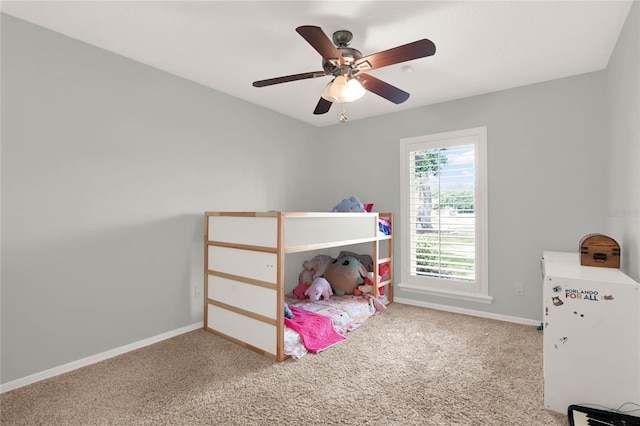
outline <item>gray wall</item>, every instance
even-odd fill
[[[193,287],[202,285],[202,212],[206,210],[325,210],[352,194],[375,204],[375,210],[399,213],[399,139],[407,137],[487,125],[489,149],[489,268],[491,305],[473,304],[397,291],[404,298],[532,319],[542,317],[539,260],[542,250],[576,251],[579,238],[590,232],[609,232],[622,242],[628,271],[638,271],[637,218],[609,219],[602,213],[606,208],[633,209],[638,203],[637,95],[626,95],[625,88],[639,82],[626,65],[627,57],[637,55],[638,7],[635,3],[609,70],[509,90],[326,128],[315,128],[7,16],[2,15],[2,193],[1,384],[202,320],[202,300],[193,296]],[[298,158],[311,156],[336,172],[311,177]],[[525,297],[513,294],[515,280],[526,284]],[[637,112],[619,123],[614,120],[631,107]],[[620,182],[607,179],[614,170],[622,169]],[[615,143],[615,154],[603,141]],[[609,116],[607,108],[619,108]]]
[[[483,126],[487,126],[488,142],[489,250],[489,292],[495,301],[490,305],[456,300],[404,291],[397,285],[395,295],[402,298],[529,319],[540,319],[542,306],[540,260],[543,250],[576,251],[580,238],[589,233],[603,231],[602,194],[605,189],[604,170],[600,163],[604,148],[602,143],[606,128],[602,118],[604,109],[603,72],[596,72],[455,101],[352,123],[347,127],[329,127],[327,141],[338,140],[326,153],[335,162],[343,158],[343,165],[337,164],[340,176],[324,177],[329,186],[340,187],[346,193],[354,193],[371,202],[381,211],[390,210],[399,215],[400,193],[400,153],[399,142],[401,138]],[[349,166],[358,153],[368,152],[366,164],[356,170]],[[515,282],[525,283],[525,296],[515,295]],[[395,233],[395,259],[400,257],[401,238]],[[584,173],[597,170],[603,173]]]
[[[608,182],[606,190],[606,202],[604,210],[606,233],[614,237],[621,246],[622,256],[622,269],[636,280],[640,282],[640,2],[634,2],[607,68],[607,89],[608,99],[606,119],[610,127],[606,138],[603,142],[606,147],[607,156],[603,166],[607,171]]]
[[[271,210],[311,209],[304,194],[308,174],[298,159],[314,151],[317,128],[301,123],[146,66],[2,14],[2,287],[1,291],[2,383],[202,321],[203,300],[194,296],[194,286],[203,286],[203,212],[207,210]]]
[[[489,305],[407,292],[397,285],[395,295],[419,303],[429,303],[516,317],[541,320],[541,278],[539,260],[543,250],[577,251],[580,239],[587,234],[597,232],[613,236],[622,246],[622,269],[640,282],[640,66],[640,2],[634,2],[609,65],[606,70],[445,103],[328,128],[323,140],[329,142],[325,154],[328,162],[340,170],[340,174],[323,178],[327,186],[340,189],[343,195],[355,194],[364,200],[375,203],[376,210],[400,213],[399,139],[408,137],[483,126],[488,128],[489,253],[489,292],[495,301]],[[395,259],[400,260],[401,237],[395,233]],[[525,296],[516,296],[514,286],[517,281],[525,284]],[[328,191],[325,205],[336,194]]]

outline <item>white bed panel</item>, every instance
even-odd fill
[[[269,253],[238,249],[214,246],[209,246],[208,255],[208,268],[212,270],[244,277],[272,283],[277,283],[277,255],[274,253]]]
[[[208,275],[208,298],[252,312],[264,316],[271,318],[276,319],[277,315],[277,292],[276,290],[236,281],[220,277]]]
[[[269,247],[273,248],[277,247],[277,217],[213,216],[209,216],[208,231],[208,240],[229,243]]]
[[[285,247],[288,248],[307,245],[339,243],[341,241],[348,241],[369,238],[374,239],[377,235],[377,218],[374,214],[365,216],[354,214],[352,218],[347,215],[342,215],[336,214],[335,217],[330,216],[310,217],[286,217],[285,228]]]
[[[276,326],[264,323],[264,322],[229,311],[210,304],[208,306],[208,327],[275,355],[276,353],[277,331]]]

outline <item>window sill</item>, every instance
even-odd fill
[[[450,290],[414,285],[410,284],[398,283],[397,287],[406,291],[430,295],[455,299],[475,302],[487,304],[491,304],[493,301],[493,297],[475,292],[470,292]]]

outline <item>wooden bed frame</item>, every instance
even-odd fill
[[[389,277],[374,289],[374,297],[379,297],[379,287],[387,286],[385,294],[390,304],[393,300],[393,237],[379,231],[378,218],[386,219],[393,225],[393,215],[389,213],[328,213],[306,212],[205,212],[204,241],[204,329],[278,361],[286,359],[284,344],[285,263],[287,254],[365,243],[371,243],[374,266],[374,282],[378,282],[378,265],[386,263],[389,267]],[[387,256],[380,259],[381,244],[386,242],[387,246],[384,252]]]

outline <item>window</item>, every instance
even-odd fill
[[[486,158],[486,127],[471,129],[405,139],[401,140],[402,205],[401,210],[402,253],[401,282],[399,286],[407,290],[482,302],[491,304],[492,298],[488,296],[487,269]]]

